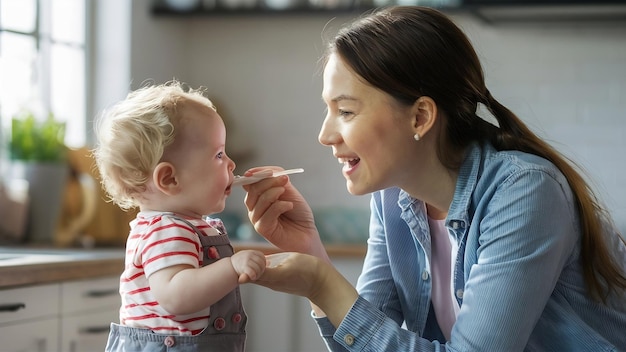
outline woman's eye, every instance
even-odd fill
[[[353,113],[350,111],[339,109],[338,111],[340,116],[344,117],[348,117],[352,115]]]

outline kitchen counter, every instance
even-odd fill
[[[12,247],[0,247],[0,288],[5,288],[35,284],[51,283],[81,279],[89,279],[120,274],[124,266],[124,249],[59,249]]]
[[[124,248],[104,249],[68,249],[46,248],[10,247],[0,247],[0,289],[27,285],[58,282],[82,279],[90,279],[120,274],[124,267]],[[330,258],[362,258],[365,254],[366,247],[358,245],[343,245],[334,244],[326,246]],[[255,249],[260,250],[267,254],[275,253],[281,251],[271,245],[263,242],[234,242],[233,246],[236,251],[243,249]]]

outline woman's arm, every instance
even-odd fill
[[[324,325],[327,320],[336,329],[332,332],[334,336],[323,336],[326,340],[329,350],[338,352],[351,350],[367,352],[398,351],[439,351],[443,350],[437,341],[432,342],[422,338],[416,333],[403,328],[385,314],[359,295],[349,282],[330,264],[316,257],[299,253],[289,253],[288,257],[278,264],[269,266],[261,277],[256,283],[278,291],[303,296],[330,314],[325,318],[321,319],[320,325]],[[273,255],[268,256],[270,262]]]
[[[527,171],[507,179],[488,200],[483,199],[484,207],[479,207],[466,235],[471,237],[465,249],[465,265],[466,277],[462,307],[452,331],[451,340],[445,345],[420,337],[420,331],[409,331],[403,328],[377,305],[358,295],[331,265],[318,263],[319,259],[292,253],[282,264],[266,271],[258,283],[270,288],[307,297],[324,311],[333,313],[327,319],[334,326],[332,352],[353,349],[363,351],[410,351],[463,350],[467,349],[520,351],[524,349],[537,320],[544,310],[565,262],[575,246],[577,235],[575,210],[570,207],[571,196],[560,184],[543,172]],[[321,319],[320,326],[324,325],[325,319]],[[420,280],[419,275],[413,280]]]
[[[278,291],[305,297],[326,313],[328,318],[334,326],[338,326],[347,312],[357,299],[358,295],[352,284],[339,273],[330,263],[317,257],[300,253],[292,252],[280,262],[267,267],[265,272],[255,283]],[[272,261],[273,256],[282,256],[283,254],[269,255],[267,260]]]

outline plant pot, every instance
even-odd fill
[[[64,190],[68,179],[69,169],[67,163],[14,161],[13,159],[9,167],[9,177],[13,179],[25,179],[28,183],[28,192],[29,200],[25,241],[31,243],[52,244],[60,214]]]

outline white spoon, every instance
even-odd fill
[[[298,168],[294,169],[284,170],[281,171],[265,170],[258,172],[250,176],[235,176],[234,180],[232,184],[234,186],[241,186],[257,182],[266,178],[272,177],[276,177],[286,175],[305,172],[303,168]]]

